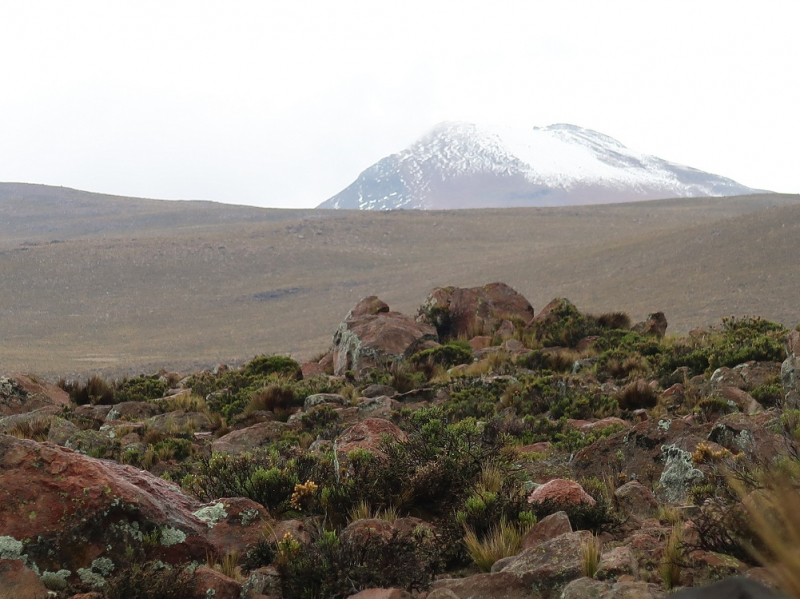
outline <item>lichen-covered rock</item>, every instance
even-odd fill
[[[579,531],[567,533],[523,551],[500,572],[505,573],[510,573],[519,577],[526,586],[539,593],[546,591],[554,596],[569,582],[580,577],[582,569],[581,546],[590,540],[593,534],[588,531]]]
[[[192,513],[202,506],[187,496],[176,486],[139,469],[105,460],[95,459],[61,447],[0,435],[0,537],[8,537],[22,543],[21,557],[44,571],[91,569],[91,564],[101,558],[116,562],[126,559],[126,547],[141,547],[146,534],[154,543],[151,553],[154,557],[172,562],[193,559],[203,560],[211,545],[203,538],[207,526]]]
[[[212,451],[236,454],[254,450],[278,440],[285,431],[293,428],[289,424],[277,421],[266,421],[244,428],[233,431],[215,440],[212,444]]]
[[[700,588],[692,588],[680,590],[670,595],[670,599],[778,599],[784,597],[768,587],[758,582],[741,577],[734,576]]]
[[[656,585],[643,582],[606,582],[584,577],[572,582],[564,588],[561,599],[665,599],[667,594]]]
[[[620,576],[627,575],[636,576],[638,569],[638,563],[632,550],[626,546],[621,546],[612,549],[602,554],[596,576],[597,580],[617,580]]]
[[[658,503],[650,490],[639,482],[634,480],[624,484],[615,490],[614,495],[616,503],[626,515],[635,517],[639,519],[649,518],[655,515],[658,509]]]
[[[428,595],[428,599],[531,599],[535,597],[531,588],[516,575],[508,572],[498,572],[473,575],[463,578],[443,578],[434,582],[432,590]]]
[[[406,315],[388,310],[388,306],[373,296],[358,303],[350,312],[334,334],[332,348],[333,354],[334,374],[339,375],[351,370],[356,371],[409,357],[417,351],[436,345],[437,333],[432,326],[417,321]]]
[[[492,283],[484,286],[470,288],[446,287],[434,289],[419,308],[417,319],[447,332],[452,337],[464,336],[473,337],[478,333],[493,334],[505,321],[510,323],[510,319],[518,319],[527,324],[534,318],[534,310],[526,298],[504,283]]]
[[[694,467],[691,453],[680,448],[675,445],[666,445],[662,447],[664,467],[659,480],[659,493],[667,502],[676,503],[684,501],[692,487],[700,483],[705,477],[702,471]]]
[[[236,581],[216,570],[206,567],[200,567],[194,573],[193,585],[197,597],[211,598],[216,599],[239,599],[241,591],[241,585]]]
[[[59,408],[69,406],[69,394],[58,387],[42,381],[30,375],[16,374],[9,375],[0,377],[0,415],[22,414],[47,406],[54,406]]]

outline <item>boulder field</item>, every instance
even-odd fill
[[[395,312],[375,295],[358,302],[335,331],[330,348],[314,362],[300,363],[286,356],[259,356],[240,366],[186,374],[162,372],[121,381],[85,380],[49,384],[28,373],[0,376],[0,598],[29,599],[207,598],[494,599],[720,597],[797,597],[800,589],[800,468],[799,333],[758,318],[731,318],[699,328],[688,336],[669,336],[665,313],[656,310],[634,325],[626,313],[585,314],[565,298],[557,298],[538,311],[509,285],[494,283],[477,288],[435,288],[413,316]]]

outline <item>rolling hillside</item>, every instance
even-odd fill
[[[586,311],[626,309],[635,320],[654,310],[664,310],[675,332],[731,314],[756,314],[794,326],[800,319],[795,293],[800,267],[795,258],[800,237],[800,196],[771,195],[672,200],[584,207],[410,212],[280,211],[201,203],[114,200],[132,225],[126,229],[112,212],[71,219],[29,206],[36,224],[16,215],[19,227],[9,236],[8,214],[17,214],[11,201],[3,199],[0,252],[0,363],[3,371],[31,371],[54,378],[100,371],[115,376],[166,367],[180,370],[246,359],[264,352],[290,353],[303,359],[326,348],[338,323],[357,300],[374,293],[401,311],[412,312],[432,287],[442,285],[470,286],[501,280],[521,291],[538,310],[554,296],[566,296]]]

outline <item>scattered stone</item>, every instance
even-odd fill
[[[668,595],[657,585],[644,582],[627,581],[607,582],[584,577],[572,582],[564,588],[561,599],[665,599]],[[676,597],[673,593],[670,597]]]
[[[595,577],[599,580],[613,581],[624,575],[636,576],[638,569],[638,563],[631,549],[626,546],[620,546],[602,554],[597,572]]]
[[[526,534],[522,540],[521,546],[522,550],[528,549],[539,545],[544,542],[553,539],[563,534],[573,532],[569,518],[566,512],[560,511],[547,516],[535,524]]]
[[[614,496],[617,503],[625,514],[641,519],[649,518],[655,515],[658,510],[658,503],[651,491],[639,482],[634,480],[626,483],[615,490]]]
[[[531,588],[515,574],[508,572],[496,572],[473,575],[465,578],[443,578],[434,582],[433,589],[429,594],[427,599],[527,599],[532,597]]]
[[[546,592],[554,596],[569,582],[581,577],[581,546],[590,540],[593,534],[588,531],[579,531],[564,534],[538,545],[522,551],[512,562],[503,569],[500,573],[510,573],[518,576],[527,587],[538,593]]]
[[[595,505],[596,501],[584,490],[580,484],[574,481],[562,479],[554,479],[534,489],[528,498],[528,502],[534,504],[542,503],[548,501],[560,505],[568,505],[587,504],[591,506]]]

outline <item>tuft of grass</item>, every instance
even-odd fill
[[[593,534],[591,537],[582,542],[581,547],[581,568],[583,576],[593,578],[597,572],[602,552],[602,544],[598,536]]]
[[[242,581],[244,578],[241,571],[241,567],[239,565],[240,556],[239,552],[234,550],[226,553],[220,561],[218,569],[224,575],[236,581]]]
[[[40,442],[46,441],[48,437],[49,431],[51,424],[51,418],[39,417],[28,420],[19,422],[11,428],[6,431],[7,435],[22,439],[28,439]]]
[[[463,541],[470,556],[480,570],[486,572],[490,571],[493,564],[500,559],[518,554],[521,549],[522,539],[530,526],[510,523],[503,517],[498,525],[493,526],[485,536],[479,537],[473,529],[465,526],[465,535]]]
[[[750,518],[750,525],[765,549],[750,549],[754,556],[772,572],[781,588],[791,597],[800,598],[800,512],[797,508],[800,503],[800,463],[793,461],[787,464],[788,468],[775,467],[761,477],[762,489],[748,494],[743,486],[735,481],[731,483],[743,501],[744,506]]]
[[[373,510],[369,503],[364,500],[362,500],[353,507],[348,513],[349,521],[353,522],[357,520],[368,519],[374,519],[383,520],[392,523],[396,521],[399,515],[395,506],[389,506],[382,510]]]
[[[616,399],[621,409],[626,410],[634,410],[642,408],[651,408],[657,405],[658,399],[658,395],[644,379],[639,379],[623,387],[616,395]]]
[[[679,520],[674,523],[658,568],[659,574],[667,590],[673,589],[680,584],[681,566],[683,555],[683,523]]]
[[[483,464],[478,482],[478,490],[493,493],[499,493],[502,488],[505,476],[505,472],[497,463],[490,462]]]

